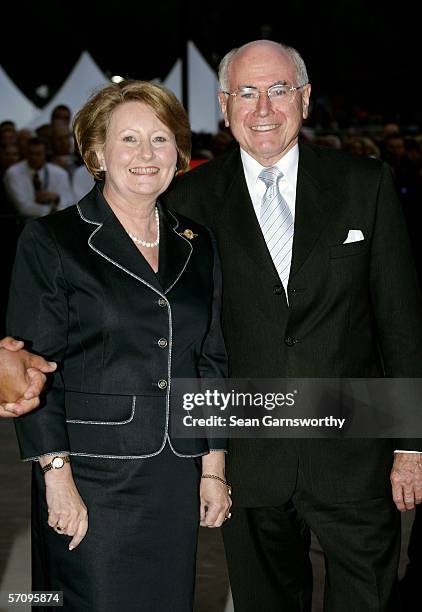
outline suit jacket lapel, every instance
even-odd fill
[[[305,145],[300,145],[295,212],[295,221],[291,268],[289,282],[298,272],[310,255],[318,238],[328,221],[332,207],[336,205],[336,200],[329,191],[329,183],[324,176],[324,171],[316,151]]]
[[[193,244],[187,239],[180,235],[184,230],[191,228],[179,224],[179,220],[175,214],[159,204],[161,234],[160,235],[159,266],[158,277],[164,293],[168,293],[180,277],[186,268],[193,250]]]
[[[239,248],[240,261],[248,260],[259,268],[260,276],[271,280],[270,282],[277,283],[278,275],[270,255],[251,201],[244,174],[239,151],[228,160],[228,166],[224,175],[232,177],[220,197],[226,199],[221,227],[226,228],[230,232],[231,244],[236,243]]]
[[[192,248],[188,241],[176,234],[172,229],[178,224],[177,219],[158,204],[160,219],[159,275],[157,276],[127,234],[123,227],[102,195],[100,188],[96,186],[78,205],[81,217],[86,222],[92,225],[92,231],[88,240],[89,246],[101,257],[124,272],[137,279],[161,294],[170,289],[171,285],[175,283],[184,269],[191,254]]]
[[[281,283],[266,244],[249,195],[239,152],[238,150],[227,157],[226,165],[222,175],[230,179],[216,186],[217,195],[226,201],[221,218],[218,223],[225,233],[230,233],[230,256],[239,258],[241,262],[248,261],[258,268],[264,285]],[[298,272],[310,255],[322,231],[328,222],[332,209],[339,204],[330,187],[332,182],[317,153],[313,148],[300,144],[295,215],[295,226],[290,277],[289,282]],[[219,244],[223,243],[224,237],[219,235]]]

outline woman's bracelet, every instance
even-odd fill
[[[228,484],[227,481],[220,477],[216,475],[212,474],[203,474],[202,473],[201,478],[208,478],[215,479],[219,481],[227,487],[228,494],[231,495],[232,493],[232,489],[231,485]]]

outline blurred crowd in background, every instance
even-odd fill
[[[0,338],[4,333],[4,319],[10,275],[18,236],[23,226],[29,219],[45,215],[75,203],[85,195],[94,184],[74,146],[71,123],[71,111],[67,106],[59,105],[52,111],[50,123],[40,126],[34,131],[19,128],[13,121],[3,121],[0,125],[0,250],[2,276],[0,288]],[[422,278],[422,249],[419,237],[420,211],[422,204],[422,134],[418,125],[402,125],[398,122],[385,122],[381,117],[369,115],[358,109],[348,116],[330,111],[329,105],[316,101],[310,119],[302,130],[301,140],[332,148],[346,151],[350,154],[381,159],[390,165],[407,224],[419,277]],[[223,154],[236,144],[222,121],[218,133],[192,133],[192,168]]]

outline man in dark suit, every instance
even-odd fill
[[[220,101],[224,118],[241,147],[184,175],[167,196],[167,204],[209,226],[217,236],[223,265],[223,325],[232,378],[329,377],[420,377],[422,373],[422,329],[421,304],[404,223],[387,167],[376,160],[357,159],[335,151],[297,143],[303,118],[307,118],[310,92],[305,66],[297,52],[269,41],[256,41],[228,54],[222,63]],[[236,612],[310,611],[312,577],[309,556],[309,526],[318,537],[325,554],[327,571],[325,603],[326,612],[377,612],[397,609],[395,586],[399,551],[400,510],[410,509],[422,499],[422,472],[420,456],[418,442],[413,440],[231,440],[226,469],[234,491],[234,512],[223,531]],[[287,267],[269,247],[261,225],[261,210],[268,192],[261,174],[267,167],[278,178],[276,196],[286,202],[295,226],[286,221],[291,250],[283,244]]]
[[[340,152],[297,143],[303,119],[307,117],[311,89],[303,60],[296,51],[269,41],[256,41],[228,54],[220,64],[220,102],[224,117],[240,147],[181,178],[168,195],[167,204],[209,226],[217,236],[223,267],[223,325],[232,378],[307,377],[313,378],[372,377],[420,377],[422,373],[422,325],[421,304],[404,222],[387,166],[375,160],[357,159]],[[327,567],[325,610],[331,612],[361,612],[397,610],[396,585],[400,535],[400,510],[410,509],[422,500],[422,467],[417,440],[242,440],[231,440],[227,469],[234,493],[234,514],[223,530],[233,596],[236,612],[310,611],[312,578],[309,556],[309,527],[316,534],[324,551]],[[283,256],[281,263],[261,216],[269,193],[266,167],[276,179],[277,189],[271,193],[284,204],[283,228],[276,230]],[[283,233],[291,242],[283,243]]]

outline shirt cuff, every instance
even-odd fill
[[[394,453],[414,454],[420,454],[422,451],[410,450],[394,450]]]

